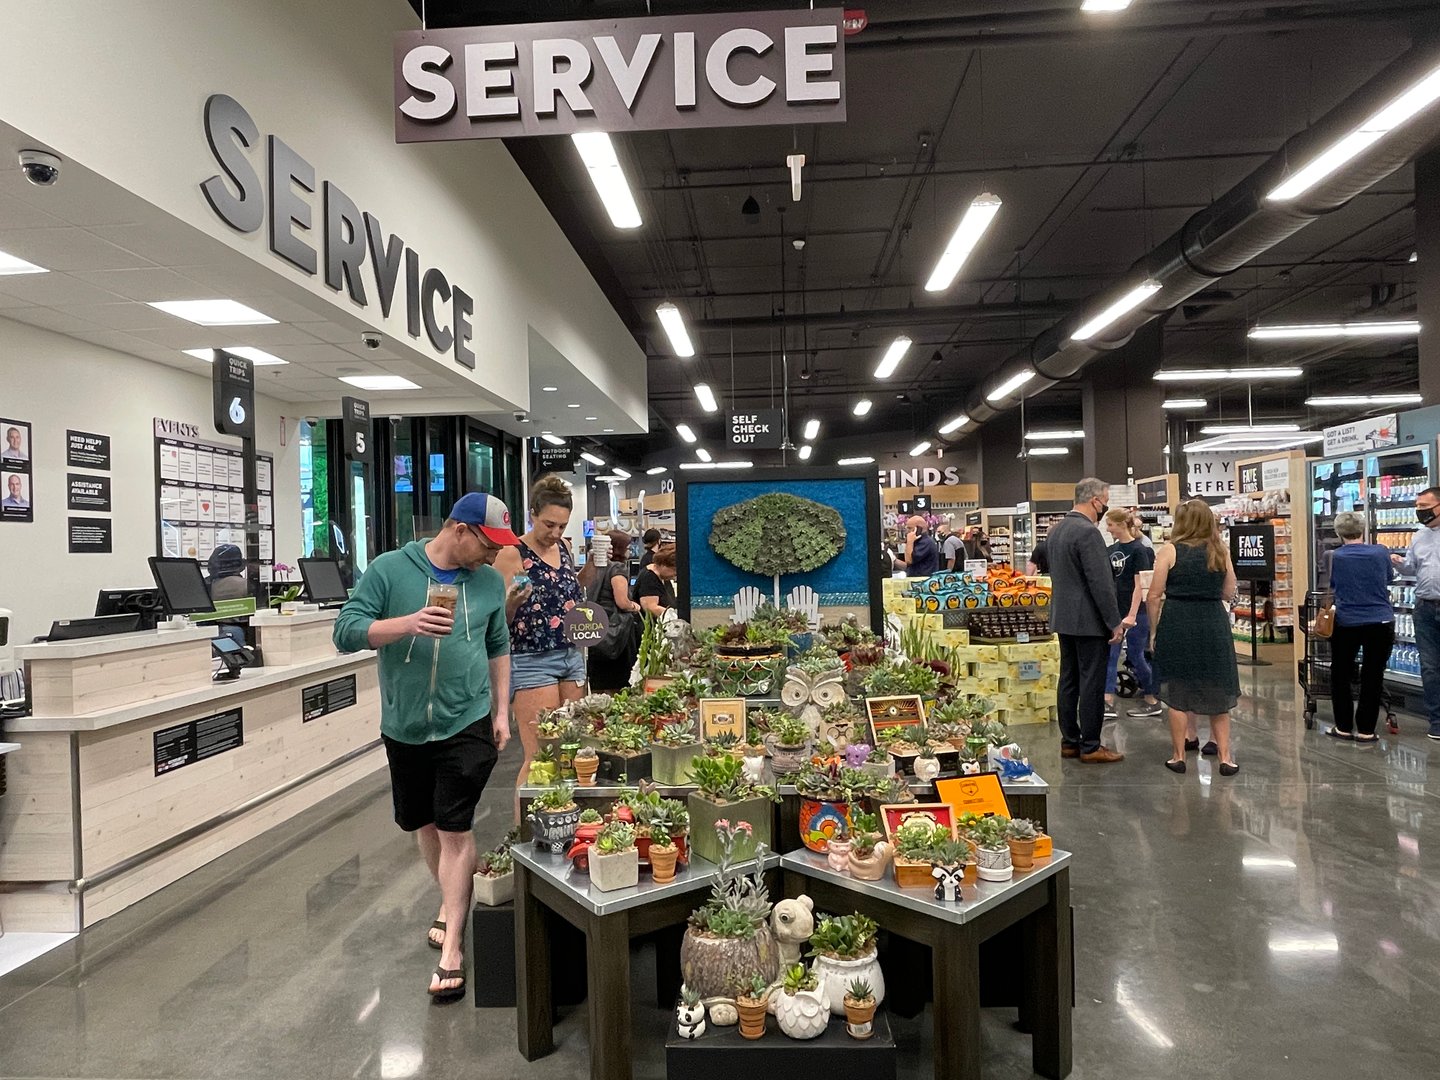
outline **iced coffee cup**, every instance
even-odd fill
[[[453,616],[456,608],[459,591],[456,585],[450,584],[444,584],[432,581],[428,586],[427,599],[427,606],[444,608]]]

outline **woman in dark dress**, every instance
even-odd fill
[[[641,605],[631,597],[627,554],[630,542],[630,536],[622,530],[610,533],[610,561],[606,567],[596,570],[600,578],[594,601],[603,609],[612,622],[623,613],[641,613]],[[620,655],[612,658],[603,655],[595,648],[588,649],[588,670],[591,691],[610,693],[628,686],[638,647],[638,618],[631,621],[636,624],[636,631]]]
[[[1187,714],[1209,716],[1211,736],[1217,745],[1220,775],[1231,776],[1239,771],[1230,746],[1230,713],[1239,698],[1238,668],[1226,604],[1236,595],[1236,577],[1211,510],[1202,500],[1187,500],[1177,510],[1171,540],[1158,551],[1148,600],[1154,667],[1162,701],[1169,707],[1173,754],[1165,766],[1176,773],[1186,772],[1185,751]]]

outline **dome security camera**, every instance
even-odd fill
[[[20,168],[27,181],[33,185],[45,187],[54,185],[58,180],[63,162],[61,158],[48,152],[33,150],[21,150],[18,156]]]
[[[361,334],[361,341],[365,348],[372,350],[378,350],[382,343],[382,338],[380,334],[372,332],[366,332]]]

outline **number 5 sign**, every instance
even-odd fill
[[[344,455],[346,459],[355,462],[368,463],[372,459],[369,444],[371,426],[369,405],[367,401],[351,397],[343,397],[341,402],[344,446]]]

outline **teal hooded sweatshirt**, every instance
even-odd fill
[[[460,569],[454,582],[459,589],[454,628],[446,638],[410,636],[378,649],[382,733],[400,743],[419,744],[447,739],[491,713],[490,660],[509,655],[510,637],[505,614],[505,587],[500,573],[485,565],[474,571]],[[422,540],[375,557],[336,619],[332,640],[342,653],[369,649],[368,633],[372,622],[409,615],[425,606],[429,583],[436,579]]]

